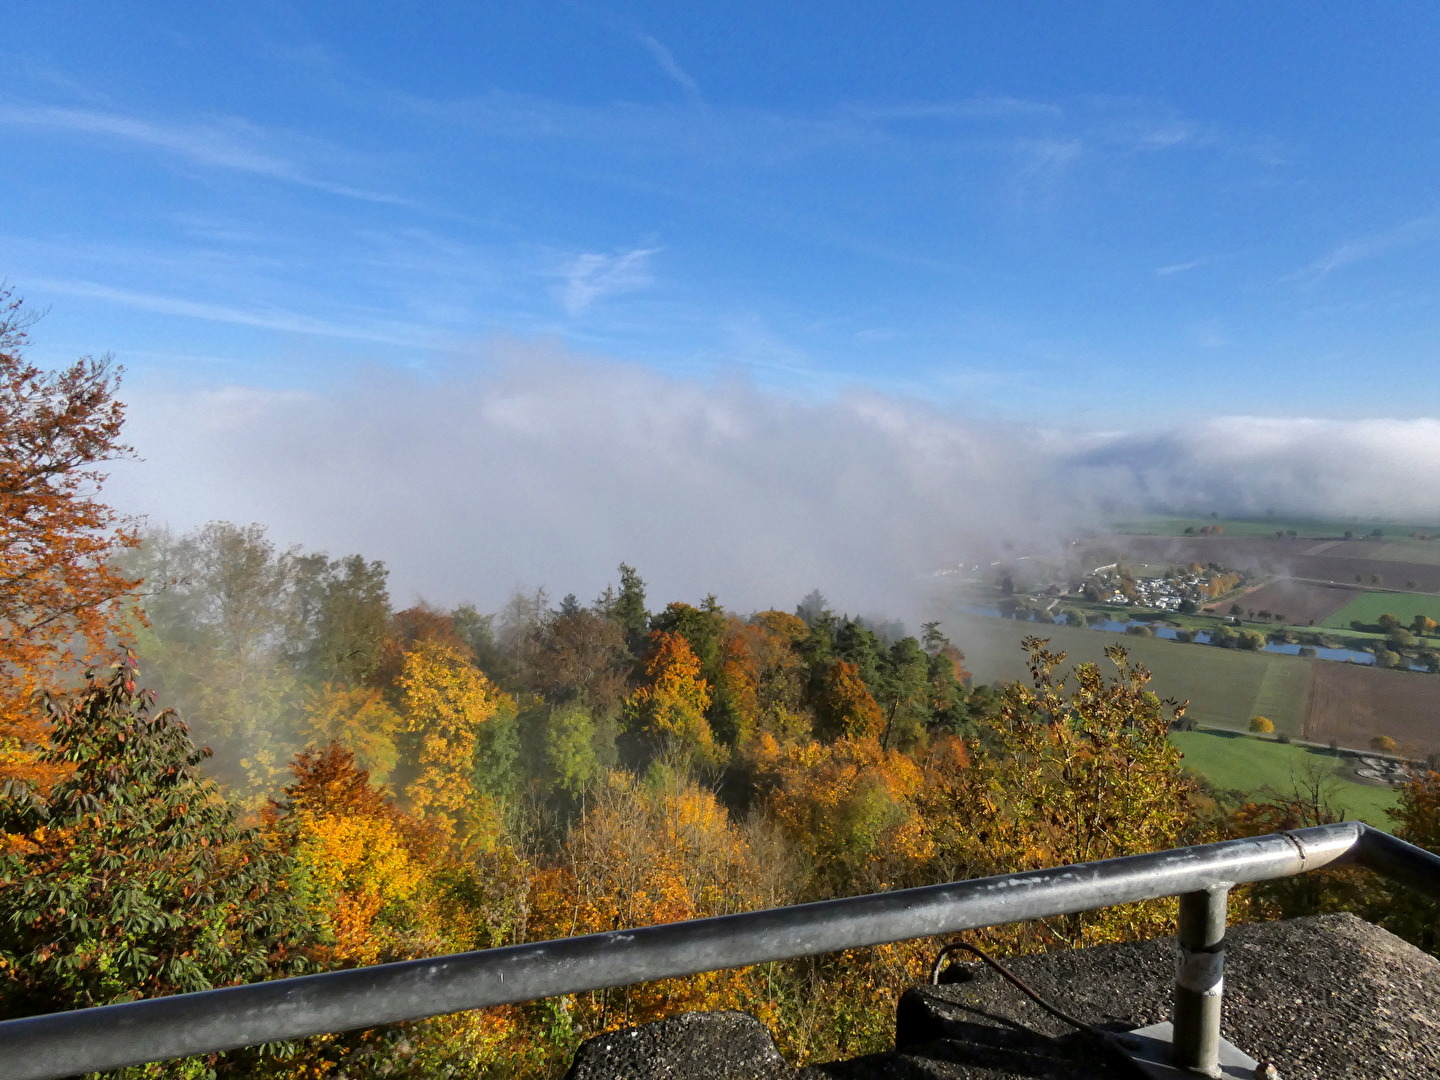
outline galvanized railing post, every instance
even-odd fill
[[[1173,1022],[1174,1063],[1179,1067],[1212,1077],[1220,1076],[1219,1061],[1223,999],[1224,951],[1229,883],[1181,895],[1178,925],[1178,950]]]

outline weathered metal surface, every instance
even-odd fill
[[[1282,877],[1340,862],[1361,862],[1383,873],[1425,883],[1426,891],[1440,896],[1440,860],[1355,822],[1024,873],[323,974],[0,1022],[0,1075],[12,1080],[46,1080],[140,1063],[659,979],[986,927],[1199,891],[1220,883],[1235,884]]]
[[[1384,832],[1362,825],[1363,832],[1356,849],[1355,861],[1382,876],[1397,881],[1425,894],[1434,900],[1440,901],[1440,856],[1396,838]]]
[[[1177,945],[1178,950],[1173,1017],[1174,1065],[1207,1076],[1219,1076],[1224,981],[1224,943],[1229,885],[1225,883],[1181,896],[1178,922]]]
[[[1163,1022],[1158,1024],[1126,1033],[1139,1043],[1131,1056],[1142,1071],[1153,1080],[1195,1080],[1198,1071],[1175,1064],[1176,1053],[1180,1048],[1178,1034],[1173,1031],[1171,1022]],[[1257,1072],[1258,1063],[1246,1053],[1223,1039],[1217,1041],[1214,1068],[1200,1073],[1221,1080],[1263,1080]]]

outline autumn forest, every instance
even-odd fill
[[[0,622],[0,1017],[16,1017],[290,975],[596,932],[1093,859],[1334,820],[1321,779],[1263,803],[1211,788],[1191,773],[1167,736],[1185,705],[1159,699],[1119,647],[1106,667],[1074,665],[1031,638],[1028,682],[977,686],[939,622],[914,635],[831,610],[820,592],[759,612],[730,611],[719,597],[652,598],[639,568],[623,565],[600,597],[517,592],[500,611],[393,604],[381,562],[283,546],[261,526],[216,522],[189,533],[124,519],[103,501],[103,464],[126,454],[120,380],[104,362],[85,360],[53,373],[25,362],[25,311],[11,299],[0,322]],[[584,1037],[685,1010],[736,1007],[760,1016],[795,1063],[869,1051],[886,1043],[898,990],[922,977],[939,943],[921,940],[843,955],[722,972],[130,1070],[134,1077],[558,1076]],[[1237,920],[1352,909],[1435,951],[1435,917],[1348,869],[1235,892]],[[1172,933],[1173,904],[1158,902],[988,931],[976,938],[1011,954]],[[1404,789],[1396,832],[1440,848],[1440,775],[1430,773]]]

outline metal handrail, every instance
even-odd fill
[[[1195,962],[1183,961],[1177,983],[1176,1046],[1204,1070],[1210,1041],[1218,1041],[1220,969],[1223,965],[1223,899],[1229,887],[1337,865],[1361,865],[1440,899],[1440,857],[1358,822],[1345,823],[1033,871],[606,933],[304,976],[0,1022],[0,1075],[10,1080],[53,1080],[89,1072],[494,1006],[1049,917],[1177,895],[1182,896],[1182,946]],[[1215,941],[1216,897],[1222,938]]]

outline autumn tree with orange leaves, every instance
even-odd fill
[[[301,753],[292,765],[293,780],[265,814],[266,831],[273,844],[293,862],[296,894],[312,917],[315,932],[306,950],[311,963],[323,968],[347,967],[490,947],[510,943],[524,897],[523,866],[508,852],[482,859],[453,858],[434,830],[397,807],[385,789],[374,784],[350,751],[333,742]],[[511,1007],[462,1013],[411,1024],[329,1035],[310,1040],[275,1080],[304,1080],[333,1075],[440,1075],[428,1059],[438,1056],[457,1071],[493,1066],[508,1040],[517,1037],[517,1009]]]
[[[910,879],[934,853],[930,834],[916,801],[924,782],[924,772],[907,753],[883,749],[877,737],[843,737],[830,744],[815,742],[782,747],[768,733],[760,738],[756,761],[767,810],[777,824],[807,854],[814,897],[873,891],[917,882]]]
[[[861,676],[857,665],[844,660],[836,660],[824,671],[814,699],[816,715],[816,733],[824,738],[878,738],[884,731],[886,718]]]
[[[701,675],[701,663],[685,637],[675,632],[657,631],[650,634],[651,650],[645,662],[645,683],[634,692],[625,704],[628,718],[634,730],[657,746],[664,745],[693,754],[698,761],[711,761],[721,754],[706,716],[711,700],[711,686]]]
[[[611,772],[595,790],[590,808],[568,833],[561,862],[535,875],[531,917],[536,936],[564,937],[730,913],[783,903],[790,899],[774,879],[774,861],[762,861],[716,796],[679,773],[662,767],[642,781],[623,771]],[[589,1030],[607,1030],[689,1009],[748,1008],[765,1013],[765,1002],[756,1000],[745,971],[728,970],[575,997],[575,1010]]]
[[[11,292],[0,287],[0,781],[46,778],[37,754],[45,739],[45,722],[30,700],[33,691],[56,688],[115,643],[130,613],[136,582],[112,567],[111,560],[118,550],[136,545],[135,535],[121,516],[97,497],[105,474],[97,466],[132,452],[120,441],[125,408],[115,397],[119,376],[106,359],[82,358],[63,370],[48,373],[22,359],[29,323]]]

